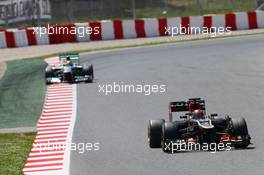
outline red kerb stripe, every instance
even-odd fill
[[[16,47],[15,39],[14,34],[12,31],[5,31],[6,43],[8,48],[12,48]]]
[[[188,17],[182,17],[181,20],[182,29],[182,33],[189,34],[189,32],[190,18]]]
[[[204,17],[204,22],[203,27],[207,27],[205,28],[210,29],[212,28],[212,16],[204,16],[203,19]]]
[[[41,169],[37,170],[39,169],[35,170],[25,170],[27,169],[23,170],[25,173],[36,172],[50,171],[62,170],[64,168],[51,168],[47,169]]]
[[[55,132],[45,133],[37,134],[37,136],[50,135],[63,134],[67,134],[69,132],[65,131],[63,132]]]
[[[232,13],[227,13],[229,14],[225,14],[225,23],[226,21],[225,27],[227,28],[228,26],[231,30],[235,31],[233,30],[237,30],[236,21],[236,15]]]
[[[98,40],[102,40],[102,31],[101,22],[90,22],[89,25],[90,26],[92,30],[90,36],[90,40],[94,41]]]
[[[160,36],[168,36],[169,34],[170,33],[166,33],[167,23],[167,19],[165,18],[161,19],[158,19],[159,29]]]
[[[137,35],[138,38],[142,37],[146,37],[145,28],[144,24],[144,20],[140,19],[136,19],[135,22],[135,28]]]
[[[63,159],[63,157],[59,158],[50,158],[44,159],[46,158],[42,159],[32,160],[27,160],[27,163],[36,163],[43,162],[56,161],[62,161]]]
[[[64,164],[62,163],[53,163],[51,164],[45,164],[31,165],[27,165],[24,167],[25,169],[28,168],[37,168],[44,167],[57,166],[61,166]]]
[[[61,27],[65,28],[67,32],[62,33],[60,37],[61,39],[60,43],[61,41],[61,43],[70,42],[75,42],[77,41],[77,37],[75,33],[74,35],[74,31],[76,27],[74,24],[70,24],[66,25],[62,25]]]
[[[29,158],[35,158],[44,157],[42,158],[53,156],[62,156],[65,154],[63,153],[52,153],[50,154],[35,155],[30,155]]]
[[[124,37],[123,31],[122,22],[121,20],[113,20],[113,24],[114,32],[115,39],[123,39]]]
[[[249,29],[253,29],[258,28],[257,17],[257,16],[256,12],[248,12],[248,17]]]
[[[26,33],[28,41],[28,45],[37,45],[37,42],[36,37],[34,33],[34,29],[26,29]]]

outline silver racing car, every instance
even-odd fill
[[[93,65],[85,65],[87,64],[81,65],[80,62],[80,56],[77,54],[65,54],[59,56],[59,65],[48,65],[45,70],[46,85],[47,84],[57,83],[64,82],[74,83],[83,82],[92,82],[94,78]]]

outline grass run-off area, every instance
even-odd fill
[[[46,63],[41,59],[26,59],[24,60],[19,60],[11,61],[7,62],[7,69],[3,77],[0,81],[0,128],[32,127],[36,125],[37,120],[38,120],[42,110],[45,95],[46,87],[44,79],[44,74]]]
[[[22,170],[28,155],[31,149],[32,145],[32,143],[35,137],[35,133],[29,133],[25,134],[0,134],[0,175],[23,175],[23,174]]]

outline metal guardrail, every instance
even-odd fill
[[[54,24],[74,22],[83,22],[91,20],[96,20],[120,18],[125,19],[137,18],[158,17],[186,16],[206,14],[221,13],[236,11],[251,11],[256,9],[263,0],[0,0],[0,26],[5,27],[34,26],[46,23],[52,23]]]

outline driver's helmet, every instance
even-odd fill
[[[71,60],[69,56],[67,58],[66,56],[65,64],[71,64]]]
[[[194,110],[192,114],[192,119],[200,119],[204,118],[205,113],[204,112],[203,110],[197,109],[198,110]]]

